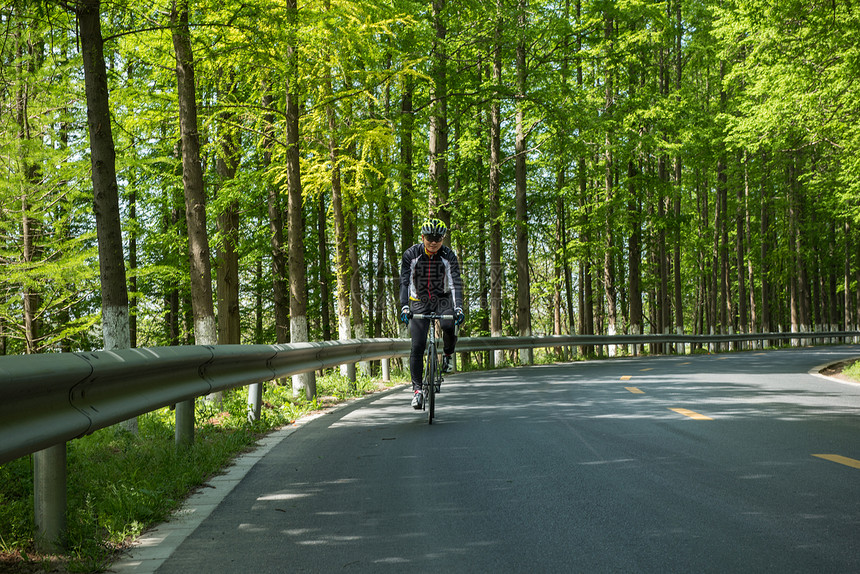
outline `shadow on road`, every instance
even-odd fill
[[[409,407],[410,389],[390,390],[317,419],[270,451],[158,572],[403,572],[763,572],[848,571],[860,569],[860,557],[854,541],[860,521],[860,506],[853,490],[856,474],[810,455],[855,447],[860,409],[860,389],[807,376],[809,358],[797,352],[735,353],[730,361],[712,356],[644,358],[506,369],[449,376],[438,399],[435,424]],[[713,420],[694,420],[672,410],[676,406],[705,414]]]

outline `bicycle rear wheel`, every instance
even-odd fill
[[[437,357],[435,352],[428,359],[428,364],[427,371],[428,377],[424,384],[427,400],[428,424],[432,424],[435,413],[435,384],[437,369]]]

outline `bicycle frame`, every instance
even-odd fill
[[[413,314],[412,317],[419,319],[429,319],[430,323],[428,331],[428,340],[424,365],[424,375],[422,381],[422,393],[424,397],[423,408],[428,412],[428,424],[432,424],[435,413],[435,395],[440,389],[443,378],[439,366],[436,339],[436,320],[454,320],[454,315],[442,315],[435,313],[428,314]]]

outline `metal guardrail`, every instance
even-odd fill
[[[0,464],[154,410],[215,392],[347,363],[404,355],[409,352],[410,341],[403,339],[374,339],[276,345],[234,345],[143,348],[94,352],[8,356],[0,358]]]
[[[215,392],[349,363],[406,356],[411,348],[409,339],[359,339],[352,340],[269,345],[234,345],[143,348],[96,352],[8,356],[0,358],[0,464],[154,410]],[[820,333],[759,333],[728,335],[621,335],[460,338],[457,347],[458,352],[547,347],[684,343],[720,344],[745,341],[830,340],[860,337],[860,330]]]
[[[763,346],[774,341],[828,341],[860,337],[860,331],[831,331],[827,332],[765,333],[751,333],[716,335],[684,335],[674,334],[654,335],[650,334],[632,335],[623,334],[617,335],[563,335],[520,337],[460,338],[457,343],[457,352],[466,351],[484,351],[498,349],[545,348],[571,346],[609,346],[670,344],[675,343],[684,344],[724,345],[729,343],[752,342],[761,342]]]
[[[404,356],[410,352],[410,339],[364,339],[275,345],[231,345],[143,348],[109,351],[0,357],[0,464],[34,452],[36,546],[46,552],[62,551],[66,517],[66,453],[60,446],[70,440],[167,405],[177,404],[177,430],[194,419],[179,421],[179,410],[197,397],[240,386],[252,385],[299,373],[353,363]],[[746,341],[763,341],[796,340],[802,344],[817,340],[858,339],[860,330],[820,333],[767,333],[711,336],[683,335],[558,336],[465,338],[458,340],[457,352],[572,346],[608,346],[689,343],[716,345]]]

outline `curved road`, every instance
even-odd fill
[[[403,387],[367,398],[308,422],[269,450],[166,560],[151,563],[159,574],[202,572],[650,572],[860,572],[860,386],[807,374],[815,366],[860,354],[860,345],[713,355],[643,357],[450,375],[438,397],[436,421],[429,427],[423,414],[409,408],[410,392]],[[126,559],[115,570],[137,572]]]

